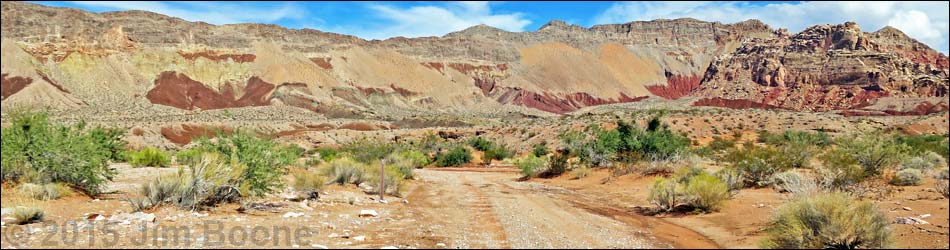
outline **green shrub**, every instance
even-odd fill
[[[417,163],[401,154],[395,153],[387,157],[387,167],[393,168],[398,172],[400,179],[413,179],[413,171],[420,166],[416,165]]]
[[[29,224],[42,221],[44,218],[44,212],[41,208],[30,206],[32,207],[16,206],[11,213],[15,224],[22,225]]]
[[[236,157],[226,157],[218,153],[211,152],[202,154],[200,160],[189,165],[187,169],[181,168],[176,176],[170,177],[162,177],[142,186],[140,194],[143,198],[135,199],[128,199],[134,210],[143,210],[164,204],[172,204],[184,209],[194,210],[212,207],[218,204],[238,201],[243,197],[253,194],[252,182],[248,181],[246,176],[247,166],[240,163]]]
[[[212,152],[220,154],[223,162],[233,162],[244,166],[241,181],[241,186],[247,186],[250,191],[249,195],[261,196],[283,186],[280,178],[288,171],[287,167],[297,162],[304,152],[301,148],[295,145],[281,145],[271,139],[260,138],[247,131],[236,131],[235,133],[221,135],[212,140],[204,138],[198,140],[195,150],[202,152]]]
[[[592,174],[592,169],[589,167],[585,166],[581,166],[574,169],[570,172],[575,176],[576,179],[581,179],[586,177]]]
[[[543,157],[539,157],[532,154],[529,154],[523,158],[515,160],[514,165],[518,167],[521,171],[522,175],[526,177],[532,177],[537,176],[545,165],[547,160]]]
[[[791,167],[790,161],[781,151],[768,147],[761,147],[748,143],[741,149],[731,150],[723,159],[734,168],[741,173],[748,186],[763,187],[769,185],[773,174],[787,170]]]
[[[69,187],[63,184],[59,183],[49,183],[41,185],[30,183],[23,183],[18,186],[18,192],[22,195],[28,196],[40,200],[53,200],[58,199],[62,197],[71,195],[72,191]]]
[[[716,172],[715,176],[717,177],[725,183],[731,195],[735,195],[740,190],[744,187],[745,183],[744,179],[741,173],[737,171],[733,168],[726,168]]]
[[[187,165],[196,164],[200,161],[202,156],[206,152],[203,152],[201,148],[195,148],[180,150],[175,155],[175,162],[181,165]]]
[[[942,180],[937,180],[935,183],[935,189],[940,193],[946,198],[950,198],[950,181]]]
[[[893,141],[899,144],[906,145],[910,153],[916,155],[921,155],[927,152],[933,152],[943,156],[945,158],[950,158],[947,137],[939,135],[909,135],[893,134]]]
[[[332,160],[325,165],[327,166],[323,168],[323,175],[327,177],[330,183],[335,183],[340,185],[351,184],[358,184],[363,182],[367,176],[365,172],[366,167],[362,164],[346,157],[345,157]]]
[[[502,160],[510,157],[514,155],[513,151],[509,149],[504,145],[496,144],[487,149],[482,156],[482,161],[487,164],[492,160]]]
[[[366,177],[363,181],[367,184],[374,187],[370,193],[374,193],[378,194],[380,180],[380,176],[384,174],[385,188],[386,194],[400,197],[405,189],[405,182],[403,182],[405,177],[396,168],[389,166],[391,167],[386,167],[384,172],[380,174],[380,169],[377,167],[368,167]]]
[[[926,170],[932,168],[931,163],[927,161],[921,157],[917,156],[913,156],[915,157],[909,157],[905,159],[901,162],[901,169],[909,169]]]
[[[564,152],[559,152],[550,156],[546,170],[540,175],[545,177],[549,177],[558,176],[566,172],[568,168],[568,162],[567,162],[569,155]]]
[[[13,112],[10,116],[11,125],[2,129],[0,137],[2,141],[2,159],[0,163],[2,170],[2,181],[22,181],[42,184],[58,182],[67,184],[90,195],[98,195],[102,185],[116,175],[116,171],[108,166],[109,160],[115,156],[114,148],[118,142],[108,138],[111,134],[98,129],[87,130],[82,122],[73,126],[67,126],[50,123],[47,113]],[[109,144],[102,142],[107,140]]]
[[[547,155],[549,152],[546,141],[542,141],[541,143],[537,144],[533,147],[532,154],[539,157]]]
[[[825,132],[819,132],[815,133],[804,131],[795,131],[787,130],[780,134],[773,134],[763,130],[758,132],[758,141],[773,146],[778,146],[790,144],[802,144],[816,146],[822,148],[829,146],[832,143],[830,138]]]
[[[490,141],[480,136],[477,136],[472,138],[468,141],[468,145],[479,151],[486,151],[492,147],[493,147],[493,142]]]
[[[308,199],[315,199],[319,197],[319,193],[324,187],[326,183],[324,177],[316,173],[311,172],[306,170],[297,170],[292,173],[294,178],[293,189],[306,195]]]
[[[890,182],[891,184],[899,186],[916,186],[922,184],[923,180],[923,173],[919,169],[907,168],[909,169],[904,169],[897,172]]]
[[[920,156],[924,159],[923,160],[929,163],[930,163],[930,168],[935,168],[948,167],[947,162],[945,158],[934,152],[927,152]]]
[[[691,177],[685,186],[684,193],[688,198],[690,206],[705,212],[717,211],[721,207],[722,203],[730,197],[729,189],[726,183],[725,183],[718,178],[703,172],[702,173]]]
[[[138,151],[133,151],[129,153],[129,162],[132,166],[137,167],[168,167],[170,164],[170,160],[166,153],[158,149],[149,147]]]
[[[421,168],[429,164],[430,160],[426,154],[418,150],[410,149],[399,152],[401,153],[398,155],[410,161],[413,168]]]
[[[320,148],[316,150],[320,158],[323,162],[329,162],[339,157],[340,153],[341,152],[337,149],[333,148],[328,148],[324,147],[326,148]]]
[[[451,166],[460,166],[471,162],[472,158],[471,152],[467,149],[461,146],[457,146],[445,153],[436,155],[436,166],[442,167]]]
[[[110,161],[114,162],[118,162],[127,160],[126,154],[126,150],[128,143],[121,138],[125,132],[120,129],[110,129],[98,127],[92,129],[88,132],[95,144],[99,145],[110,152],[109,157]]]
[[[731,140],[727,140],[722,138],[718,136],[714,136],[712,141],[706,147],[710,149],[717,152],[724,151],[735,147],[735,141]]]
[[[810,162],[818,152],[818,148],[810,144],[803,143],[799,142],[793,142],[780,146],[779,150],[781,151],[783,156],[787,159],[788,164],[793,168],[805,168],[810,167]]]
[[[910,151],[910,147],[896,142],[888,137],[872,133],[856,135],[841,138],[837,143],[839,147],[834,150],[840,150],[851,156],[860,165],[864,168],[864,171],[867,176],[876,176],[881,174],[884,169],[895,165],[901,162],[907,156]]]
[[[675,181],[669,178],[658,178],[652,182],[649,191],[648,201],[657,206],[664,211],[669,212],[676,208],[677,205],[679,205],[681,196],[679,188],[680,185]]]
[[[853,157],[843,150],[832,149],[824,154],[821,158],[823,166],[817,169],[821,178],[820,185],[823,189],[840,190],[847,190],[852,186],[863,181],[867,176],[863,169]]]
[[[946,180],[950,180],[950,168],[943,168],[936,176],[937,179]]]
[[[776,174],[774,174],[772,183],[778,192],[788,192],[797,195],[808,195],[813,194],[819,191],[818,185],[814,179],[805,176],[796,172],[788,171]]]
[[[813,196],[800,196],[795,200],[779,208],[766,231],[766,239],[761,243],[762,248],[785,249],[813,249],[824,248],[845,249],[868,248],[888,248],[892,246],[891,232],[888,227],[889,223],[885,215],[878,211],[873,203],[866,201],[856,201],[844,193],[826,193]]]
[[[379,160],[391,154],[397,149],[395,145],[389,143],[377,141],[372,141],[363,137],[363,139],[356,140],[346,144],[341,147],[341,151],[345,152],[354,160],[367,164],[378,163]]]

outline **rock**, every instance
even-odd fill
[[[365,241],[366,237],[367,236],[356,236],[352,238],[354,239],[352,240],[359,241]]]
[[[194,212],[191,214],[195,217],[206,217],[210,215],[207,213],[202,213]]]
[[[444,247],[448,246],[444,243],[440,243],[442,242],[438,243],[435,245],[438,247],[446,248]]]
[[[299,205],[302,209],[309,210],[313,210],[309,205],[307,201],[303,201],[299,203]]]
[[[1,209],[0,210],[0,216],[6,215],[12,213],[13,209],[11,208],[3,208]]]
[[[300,217],[304,215],[303,213],[293,212],[287,212],[281,217],[286,218],[295,218]]]
[[[398,247],[392,246],[387,246],[380,248],[381,249],[399,249]]]
[[[377,217],[380,215],[374,210],[360,210],[359,217]]]
[[[902,209],[906,211],[911,211],[913,210],[909,207],[903,207]]]
[[[337,238],[341,236],[335,233],[332,233],[330,234],[326,237],[331,238]]]
[[[132,214],[131,213],[130,219],[138,221],[153,222],[157,219],[155,215],[150,213],[137,212]]]
[[[913,217],[897,217],[894,222],[896,224],[931,224],[919,218]]]
[[[928,218],[932,216],[931,214],[924,214],[919,216],[921,217],[919,218],[923,219]]]
[[[330,249],[327,246],[318,244],[311,244],[312,249],[313,248],[320,249]]]

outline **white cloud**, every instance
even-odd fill
[[[258,7],[250,8],[244,5],[215,2],[177,2],[173,3],[136,1],[71,1],[75,4],[92,7],[102,7],[123,10],[143,10],[181,18],[190,21],[201,21],[213,24],[227,24],[257,22],[272,22],[283,19],[302,19],[305,15],[304,10],[293,4],[285,4],[275,7]]]
[[[373,11],[375,16],[390,22],[378,29],[359,28],[355,29],[349,28],[345,33],[353,34],[368,39],[383,39],[398,36],[411,37],[434,36],[440,36],[450,32],[458,31],[476,25],[483,24],[514,32],[522,31],[531,21],[523,17],[522,13],[502,14],[493,14],[488,2],[457,2],[442,6],[416,6],[405,8],[401,8],[388,5],[378,4],[370,5],[369,9]]]
[[[676,18],[689,17],[709,21],[718,21],[726,23],[732,23],[750,19],[758,19],[774,27],[787,28],[791,32],[798,32],[810,26],[818,24],[839,24],[848,21],[857,22],[864,31],[874,31],[889,25],[901,30],[911,37],[920,41],[945,54],[948,54],[948,36],[950,36],[950,3],[945,2],[821,2],[775,3],[764,5],[754,5],[747,2],[628,2],[616,3],[593,19],[596,24],[619,23],[667,18]]]

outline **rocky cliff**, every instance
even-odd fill
[[[351,36],[306,29],[294,30],[273,25],[253,24],[215,25],[184,20],[144,11],[127,11],[98,13],[19,2],[2,2],[3,66],[3,107],[34,103],[66,109],[102,110],[131,109],[145,112],[284,105],[302,108],[330,116],[366,116],[436,112],[461,112],[478,114],[517,113],[565,113],[589,106],[621,102],[635,102],[646,98],[675,99],[683,97],[707,98],[702,103],[733,103],[737,101],[767,104],[759,106],[818,111],[869,107],[879,97],[945,98],[947,93],[947,57],[889,27],[873,33],[861,32],[855,24],[815,26],[795,35],[772,29],[757,20],[728,24],[690,19],[660,20],[594,26],[590,29],[554,20],[532,32],[509,32],[482,25],[438,37],[396,38],[369,41]]]

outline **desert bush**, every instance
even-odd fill
[[[948,180],[950,180],[950,168],[943,168],[936,176],[937,179]]]
[[[482,151],[486,151],[493,147],[494,143],[480,136],[476,136],[467,141],[468,145],[477,150]]]
[[[542,141],[541,143],[534,145],[532,152],[532,154],[539,157],[547,155],[549,152],[546,141]]]
[[[199,139],[194,149],[200,152],[209,152],[218,153],[224,163],[233,161],[245,167],[241,173],[242,186],[246,185],[250,195],[261,196],[283,186],[280,178],[288,171],[287,167],[297,162],[305,151],[296,145],[281,145],[271,139],[260,138],[248,131],[236,131],[236,133],[220,135],[213,140],[204,138]]]
[[[758,141],[767,144],[767,145],[778,146],[790,144],[800,144],[816,146],[822,148],[831,145],[831,138],[824,132],[819,132],[815,133],[804,131],[799,131],[787,130],[780,134],[774,134],[763,130],[758,132]]]
[[[360,138],[362,139],[355,140],[346,144],[341,147],[341,151],[345,152],[354,160],[367,164],[371,164],[375,163],[394,152],[397,149],[395,144],[377,141],[373,141],[366,138]]]
[[[892,137],[894,142],[908,146],[907,147],[909,152],[914,155],[922,155],[928,152],[933,152],[943,156],[945,158],[950,158],[950,148],[948,148],[948,141],[947,137],[939,135],[904,135],[895,133]]]
[[[943,180],[939,180],[935,182],[935,189],[940,193],[946,198],[950,198],[950,181]]]
[[[909,169],[904,169],[897,172],[895,176],[891,179],[890,183],[893,185],[902,186],[916,186],[922,184],[923,180],[923,173],[919,169],[907,168]]]
[[[1,129],[0,141],[2,141],[2,158],[0,164],[2,171],[2,181],[21,181],[41,184],[52,183],[64,183],[91,195],[98,195],[102,185],[116,175],[116,171],[108,167],[108,163],[116,154],[113,150],[117,143],[111,134],[99,129],[88,130],[83,122],[70,126],[51,123],[46,113],[38,112],[11,112],[10,117],[10,126]]]
[[[714,136],[712,141],[706,147],[716,152],[724,151],[728,149],[736,147],[735,146],[735,141],[731,140],[727,140],[722,138],[718,136]]]
[[[323,169],[323,175],[327,177],[329,182],[341,185],[350,184],[358,184],[363,182],[366,178],[365,168],[362,163],[357,162],[347,157],[339,158],[329,161]]]
[[[864,171],[867,176],[876,176],[881,174],[884,169],[900,163],[907,156],[911,149],[906,145],[897,142],[888,137],[872,133],[867,134],[853,135],[841,138],[837,142],[838,146],[835,150],[841,150],[854,159],[860,165],[864,168]]]
[[[528,177],[533,177],[540,173],[544,168],[546,163],[546,159],[544,157],[540,157],[530,154],[522,158],[515,160],[514,165],[520,169],[523,176]]]
[[[300,169],[292,172],[294,180],[293,185],[293,189],[306,195],[308,199],[315,199],[319,197],[319,192],[323,189],[326,184],[325,178],[319,174],[309,171]]]
[[[942,156],[937,153],[930,151],[925,153],[924,152],[921,156],[926,162],[930,163],[931,167],[932,168],[936,168],[947,167],[948,165],[947,160]]]
[[[413,171],[417,168],[422,166],[417,164],[413,159],[410,159],[398,153],[394,153],[386,158],[387,167],[393,168],[398,172],[400,179],[410,179],[414,178]],[[368,165],[371,166],[372,164]]]
[[[138,151],[133,151],[128,154],[129,158],[129,162],[132,166],[137,167],[168,167],[170,164],[170,160],[168,156],[165,152],[155,148],[148,147]]]
[[[790,160],[782,154],[782,152],[770,147],[761,147],[747,142],[742,149],[737,149],[731,150],[722,158],[735,169],[742,174],[743,178],[746,182],[747,186],[763,187],[769,185],[773,174],[784,171],[791,167]]]
[[[733,196],[739,192],[744,187],[745,183],[744,179],[741,173],[733,168],[727,168],[719,170],[715,174],[716,178],[717,177],[725,183],[728,189],[731,196]]]
[[[888,227],[889,223],[885,215],[878,211],[873,203],[866,201],[857,201],[843,193],[825,193],[812,196],[800,196],[795,200],[779,208],[766,230],[766,237],[761,244],[762,248],[785,249],[813,249],[824,248],[845,249],[868,248],[886,248],[891,247],[891,233]]]
[[[426,154],[418,150],[411,149],[401,151],[398,155],[410,161],[413,168],[421,168],[429,164],[430,160]]]
[[[388,165],[381,174],[379,167],[368,167],[366,177],[363,182],[373,187],[375,187],[368,193],[378,193],[381,177],[382,174],[385,182],[385,190],[386,194],[401,197],[406,187],[404,180],[405,177],[394,167]]]
[[[644,167],[640,170],[640,174],[647,176],[648,175],[664,175],[671,174],[682,168],[692,168],[698,166],[699,161],[699,157],[694,155],[680,154],[667,158],[654,159],[646,163]]]
[[[652,182],[649,190],[648,201],[655,205],[664,211],[669,212],[675,209],[678,204],[679,206],[681,196],[679,188],[679,183],[669,178],[658,178]]]
[[[810,162],[819,151],[817,147],[813,145],[800,142],[793,142],[780,146],[779,149],[784,157],[792,168],[805,168],[810,167]]]
[[[127,149],[128,143],[121,138],[125,132],[120,129],[113,129],[97,127],[89,130],[88,134],[91,137],[95,144],[99,145],[109,152],[109,160],[113,162],[118,162],[127,160]]]
[[[581,166],[581,167],[574,168],[571,172],[575,177],[577,179],[581,179],[586,177],[592,174],[592,169],[589,167],[585,166]]]
[[[189,165],[187,169],[181,167],[177,175],[170,177],[162,177],[143,185],[140,191],[141,198],[128,199],[134,210],[143,210],[164,204],[172,204],[184,209],[194,210],[208,208],[222,203],[239,201],[243,197],[253,195],[252,182],[245,180],[247,167],[239,162],[236,157],[225,157],[218,153],[204,153],[199,160]]]
[[[546,170],[542,174],[543,176],[548,177],[558,176],[566,172],[569,166],[568,162],[569,156],[566,152],[558,152],[550,156],[547,166]]]
[[[730,197],[729,189],[726,183],[716,177],[703,172],[702,173],[691,177],[685,186],[684,191],[690,206],[705,212],[717,211],[724,201]]]
[[[332,148],[324,147],[316,150],[316,151],[320,158],[323,162],[329,162],[339,157],[340,157],[340,152],[338,149]]]
[[[932,167],[930,162],[929,162],[923,158],[918,156],[913,156],[915,157],[909,157],[905,159],[901,162],[901,169],[909,169],[926,170],[931,168]]]
[[[22,206],[16,206],[11,213],[15,224],[22,225],[34,223],[42,221],[44,218],[44,212],[41,208],[33,206],[28,207]]]
[[[40,200],[54,200],[72,194],[72,190],[67,186],[63,184],[59,183],[36,184],[30,183],[23,183],[17,187],[19,194],[27,196]]]
[[[460,166],[468,163],[472,160],[472,156],[470,151],[462,146],[456,146],[450,150],[446,153],[440,153],[436,155],[436,166],[442,167],[451,166]]]
[[[491,147],[484,151],[484,153],[482,156],[482,161],[487,164],[492,160],[502,160],[510,157],[514,155],[514,152],[505,145],[499,144],[495,144],[491,146]]]
[[[796,172],[790,171],[774,174],[772,183],[778,192],[788,192],[797,195],[808,195],[813,194],[819,191],[818,183],[813,179]]]

